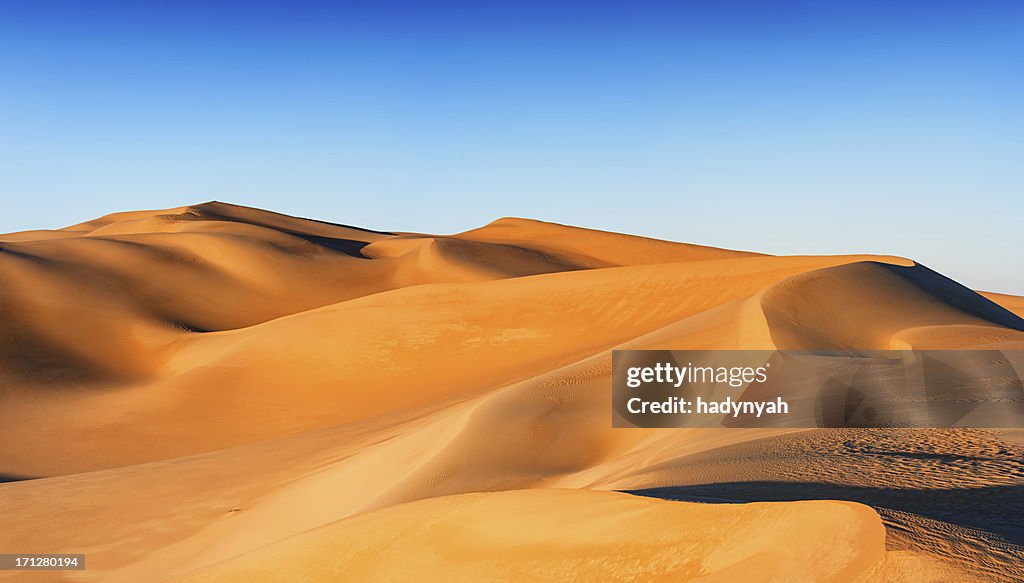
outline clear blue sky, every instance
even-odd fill
[[[910,256],[973,287],[1024,294],[1024,3],[979,1],[617,2],[178,2],[0,0],[0,231],[59,227],[114,211],[177,206],[214,199],[379,229],[456,232],[511,214],[685,241],[778,253],[878,252]]]

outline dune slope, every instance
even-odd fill
[[[824,582],[866,581],[879,575],[884,563],[884,530],[878,516],[867,507],[843,502],[815,502],[718,506],[668,502],[619,494],[566,490],[527,490],[445,497],[385,509],[329,525],[173,581],[224,583],[280,578],[280,565],[286,562],[295,565],[290,576],[305,580],[412,580],[427,572],[436,578],[453,581],[519,580],[679,581],[778,581],[800,571],[806,579]]]

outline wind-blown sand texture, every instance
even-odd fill
[[[888,256],[774,256],[662,241],[522,219],[506,219],[454,236],[378,232],[214,202],[169,210],[119,213],[63,229],[0,236],[0,551],[86,553],[88,570],[41,573],[0,572],[0,577],[39,581],[243,581],[560,579],[738,581],[1014,581],[1024,579],[1024,440],[1017,430],[832,430],[612,429],[610,411],[611,349],[1024,348],[1024,297],[977,293],[911,260]]]

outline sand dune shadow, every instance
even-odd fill
[[[801,482],[747,481],[666,487],[625,491],[631,494],[662,499],[711,503],[770,502],[808,500],[840,500],[858,502],[880,509],[888,509],[911,513],[936,520],[993,533],[1017,545],[1024,545],[1024,485],[1008,485],[972,488],[920,489],[851,486],[823,483]]]

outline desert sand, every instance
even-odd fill
[[[119,213],[58,230],[0,234],[0,549],[7,553],[85,552],[88,570],[42,573],[0,572],[0,577],[37,581],[242,581],[407,580],[433,575],[440,580],[1015,581],[1024,579],[1024,439],[1017,430],[924,430],[612,429],[610,415],[611,349],[623,348],[696,349],[951,348],[1024,349],[1024,298],[972,290],[911,260],[893,256],[775,256],[657,240],[523,219],[501,219],[478,229],[448,236],[375,231],[214,202],[166,210]]]

